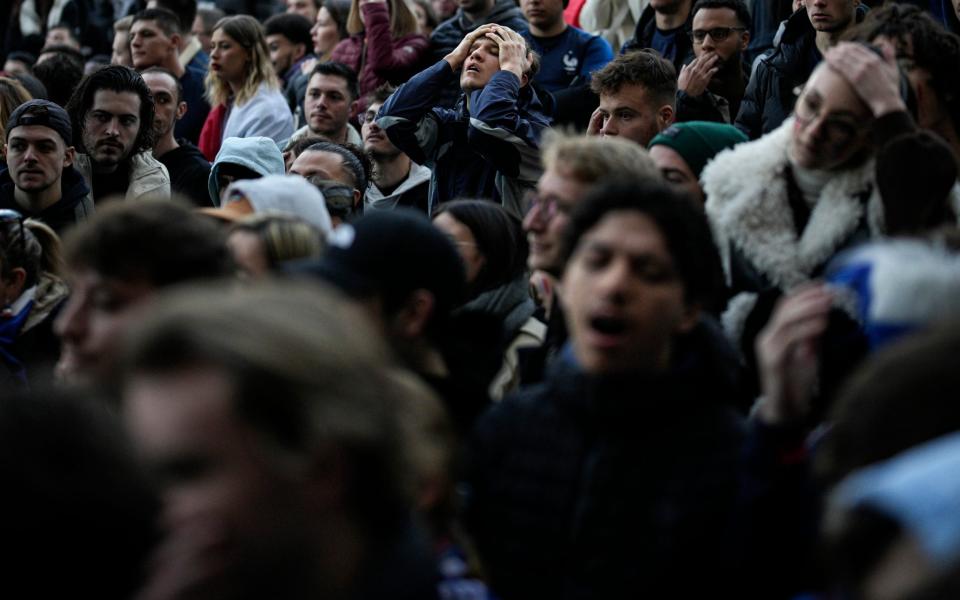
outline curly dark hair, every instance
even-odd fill
[[[108,65],[88,74],[78,85],[65,108],[70,116],[74,134],[78,139],[78,147],[84,152],[89,151],[83,147],[82,136],[87,113],[92,108],[96,91],[107,89],[118,93],[129,92],[137,94],[140,99],[139,121],[140,125],[137,137],[134,143],[133,153],[143,152],[152,148],[155,140],[153,125],[155,108],[152,96],[148,87],[138,72],[128,67],[117,65]]]
[[[623,85],[639,85],[646,89],[652,98],[661,104],[675,105],[677,89],[677,72],[672,63],[653,50],[637,50],[618,56],[601,69],[592,75],[591,90],[598,95],[617,93]]]

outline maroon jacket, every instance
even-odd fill
[[[360,5],[365,31],[342,40],[333,50],[331,60],[343,63],[358,72],[361,101],[368,94],[387,81],[395,86],[403,83],[419,70],[422,58],[429,45],[428,39],[420,34],[411,34],[395,40],[391,36],[389,11],[386,3],[367,3]]]

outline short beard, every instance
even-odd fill
[[[395,148],[389,151],[377,150],[368,150],[368,154],[373,161],[378,163],[389,162],[401,155],[403,153],[398,149]]]

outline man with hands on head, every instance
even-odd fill
[[[506,27],[490,24],[480,27],[465,37],[454,51],[398,88],[381,108],[377,122],[395,146],[417,163],[433,168],[430,202],[431,209],[441,202],[464,196],[493,199],[517,217],[522,217],[521,196],[533,187],[540,175],[539,146],[540,135],[549,125],[539,100],[529,84],[537,69],[537,58],[520,35]],[[453,110],[436,106],[443,90],[459,73],[460,86],[464,93]]]
[[[735,119],[746,87],[748,76],[743,69],[742,56],[750,41],[750,15],[743,0],[698,0],[693,9],[693,25],[691,33],[695,58],[691,63],[682,66],[679,72],[676,121],[680,122],[697,120],[730,123]]]

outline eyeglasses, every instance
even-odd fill
[[[820,120],[818,133],[827,141],[834,145],[844,145],[850,143],[863,132],[863,128],[851,120],[841,117],[835,117],[828,114],[822,117],[820,105],[811,105],[810,99],[803,95],[802,90],[794,108],[794,118],[804,128],[809,127],[812,122]]]
[[[702,43],[706,38],[708,34],[711,38],[711,39],[718,42],[724,40],[734,31],[742,32],[748,30],[744,27],[719,27],[706,30],[697,29],[689,32],[689,35],[692,40],[697,43]]]
[[[26,244],[24,224],[25,219],[21,213],[11,209],[0,209],[0,223],[7,224],[5,223],[17,222],[19,225],[19,242],[21,254],[21,261],[26,255]]]
[[[528,215],[537,209],[537,216],[544,221],[549,221],[561,210],[558,205],[558,201],[555,197],[547,198],[543,198],[534,191],[528,191],[524,197],[524,205],[526,209],[525,213]]]

